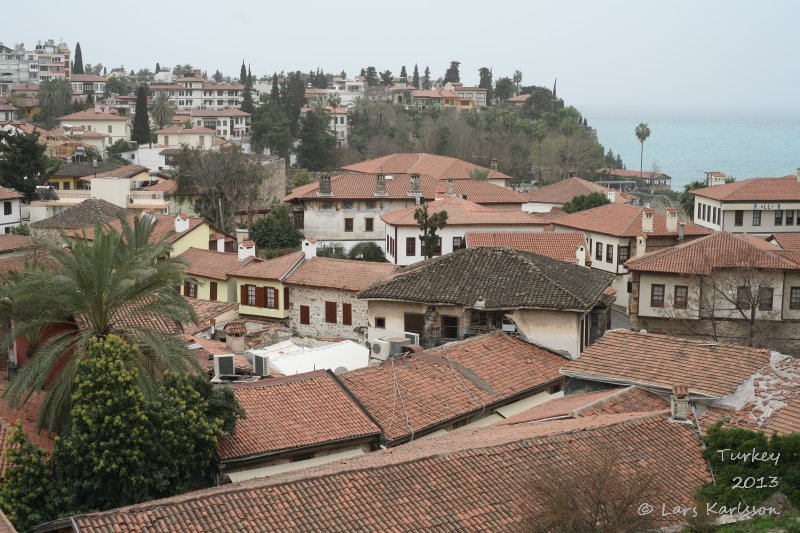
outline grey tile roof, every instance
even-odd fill
[[[93,162],[82,162],[62,163],[53,174],[54,177],[75,177],[77,178],[111,171],[119,167],[119,165],[103,161],[98,161],[97,167],[93,167]]]
[[[359,293],[359,298],[396,300],[437,304],[451,304],[475,307],[476,301],[484,299],[486,309],[509,308],[535,308],[585,311],[591,309],[613,281],[614,274],[562,262],[545,256],[508,248],[488,247],[461,250],[408,267],[390,280],[376,285]]]
[[[102,223],[115,219],[120,215],[126,215],[128,211],[109,202],[99,199],[91,198],[85,200],[74,206],[69,208],[58,214],[52,217],[32,223],[30,228],[37,229],[60,229],[65,230],[91,227],[98,223]]]

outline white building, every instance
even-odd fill
[[[206,127],[198,126],[190,128],[186,128],[181,125],[175,125],[156,131],[158,146],[165,147],[174,147],[178,148],[182,147],[208,149],[213,145],[214,140],[215,130]]]
[[[26,50],[25,45],[21,43],[16,44],[13,49],[5,46],[0,41],[0,95],[8,94],[12,84],[29,82],[38,83],[49,80],[60,79],[70,80],[70,48],[64,41],[57,44],[51,39],[44,42],[40,41],[32,50]]]
[[[4,209],[0,213],[0,233],[5,234],[10,234],[12,229],[20,225],[21,221],[21,201],[25,196],[13,189],[0,187],[0,201]]]
[[[130,141],[131,137],[131,126],[130,119],[126,117],[111,113],[104,113],[92,110],[85,110],[60,117],[56,120],[62,128],[78,128],[82,127],[87,131],[92,131],[108,135],[110,138],[110,144],[113,144],[119,140]]]
[[[200,109],[211,109],[222,110],[226,108],[237,108],[241,106],[244,89],[244,85],[236,83],[216,83],[210,82],[200,77],[193,76],[178,79],[168,83],[154,83],[150,85],[150,89],[155,92],[165,92],[175,104],[179,110]]]
[[[323,369],[330,370],[337,374],[368,366],[369,360],[369,349],[362,345],[349,340],[332,343],[320,343],[312,347],[300,345],[291,340],[286,340],[265,348],[248,350],[245,355],[251,359],[255,356],[267,357],[270,371],[276,371],[284,376],[288,376]]]
[[[106,83],[106,77],[89,74],[72,74],[70,80],[74,94],[86,94],[103,95]]]
[[[215,131],[217,136],[228,141],[241,141],[241,138],[250,132],[251,124],[251,115],[239,109],[234,108],[216,109],[207,108],[205,109],[192,109],[190,112],[191,119],[194,126],[201,126]]]

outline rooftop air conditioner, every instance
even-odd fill
[[[252,363],[253,371],[255,375],[264,377],[269,376],[269,357],[266,355],[252,354],[253,359]]]
[[[402,352],[402,346],[409,344],[412,344],[410,340],[404,336],[394,336],[390,337],[385,337],[379,340],[389,342],[390,346],[390,350],[389,355],[400,355]]]
[[[386,360],[390,355],[391,347],[391,343],[384,340],[378,339],[371,342],[371,354],[374,359],[382,360]]]
[[[410,341],[409,345],[410,344],[414,344],[419,345],[420,343],[420,335],[417,333],[408,332],[404,332],[404,337]]]
[[[214,368],[215,376],[221,377],[222,376],[235,376],[234,355],[231,354],[227,355],[214,355]]]

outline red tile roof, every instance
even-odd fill
[[[365,289],[375,283],[389,278],[396,270],[396,266],[388,263],[380,263],[319,257],[315,257],[305,261],[286,278],[285,283],[295,285],[337,289],[357,292]]]
[[[390,442],[401,442],[434,430],[471,413],[490,415],[492,406],[499,406],[530,394],[535,390],[560,379],[559,368],[565,363],[565,358],[516,338],[496,332],[447,345],[427,351],[399,358],[391,358],[380,366],[366,368],[343,373],[339,377],[379,423]]]
[[[800,232],[792,232],[790,233],[777,233],[772,235],[768,240],[773,241],[783,250],[792,251],[800,251]]]
[[[154,184],[144,188],[144,190],[149,191],[158,192],[160,191],[168,193],[173,193],[177,191],[177,182],[172,179],[164,179]]]
[[[799,270],[800,265],[769,250],[768,247],[777,248],[761,239],[754,239],[746,236],[724,232],[719,232],[672,247],[649,253],[626,261],[625,267],[632,271],[706,275],[711,274],[713,270],[747,268],[773,270]]]
[[[91,110],[86,110],[73,113],[56,118],[59,122],[70,121],[90,121],[94,120],[101,121],[129,121],[131,118],[109,113],[104,113]]]
[[[32,237],[19,235],[7,234],[2,234],[0,237],[0,254],[3,254],[13,252],[33,246],[34,243]]]
[[[578,195],[587,195],[593,193],[599,193],[605,196],[610,192],[614,193],[614,203],[621,203],[625,204],[634,202],[635,198],[625,194],[620,191],[611,189],[584,179],[576,177],[571,177],[560,181],[531,191],[528,195],[530,202],[541,203],[564,204],[568,202]]]
[[[649,388],[670,391],[674,385],[687,384],[691,394],[717,399],[731,393],[748,378],[770,362],[770,350],[724,344],[617,329],[610,331],[583,352],[578,359],[568,363],[562,369],[563,375],[587,380],[622,385],[637,385]]]
[[[556,259],[570,263],[578,264],[576,253],[579,246],[586,248],[585,234],[578,232],[566,232],[562,233],[546,232],[469,232],[465,234],[467,248],[488,247],[506,247],[547,256]],[[585,253],[587,263],[590,263],[590,252]]]
[[[666,215],[659,212],[653,212],[653,232],[646,232],[642,231],[642,218],[645,207],[622,204],[608,204],[602,206],[566,215],[553,221],[554,225],[619,237],[654,236],[678,236],[678,231],[668,231],[666,225]],[[687,222],[684,226],[684,234],[688,236],[705,235],[711,234],[712,230]]]
[[[246,413],[246,418],[237,422],[235,433],[223,437],[219,442],[216,454],[219,461],[225,462],[233,460],[274,454],[319,445],[373,437],[377,438],[381,431],[341,386],[331,372],[321,370],[288,377],[263,380],[252,383],[232,386],[235,397]]]
[[[191,276],[196,276],[220,280],[225,280],[229,278],[228,273],[241,267],[255,259],[251,257],[241,261],[238,258],[238,253],[228,253],[196,248],[191,247],[179,256],[190,264],[187,269],[187,273]]]
[[[190,116],[195,117],[247,117],[251,116],[250,114],[237,108],[226,108],[221,110],[211,109],[191,109]]]
[[[179,135],[190,134],[214,134],[215,130],[208,128],[200,126],[196,126],[191,128],[186,128],[180,125],[173,125],[166,128],[159,130],[154,133],[159,134],[175,134]]]
[[[779,178],[755,178],[689,191],[694,195],[721,201],[787,202],[800,200],[800,182],[796,176],[786,176]]]
[[[510,225],[543,226],[549,224],[549,221],[543,220],[533,214],[518,210],[498,210],[489,208],[473,202],[456,197],[449,197],[426,204],[429,214],[437,213],[442,211],[447,212],[447,226],[472,225],[478,226],[489,225]],[[407,226],[418,227],[419,223],[415,220],[414,215],[419,206],[414,206],[389,213],[380,217],[385,223],[395,226]]]
[[[376,174],[350,173],[331,177],[332,196],[318,196],[319,183],[313,183],[295,188],[283,201],[288,202],[298,199],[312,199],[322,201],[340,199],[360,199],[373,201],[388,200],[415,200],[410,194],[410,174],[393,174],[391,179],[386,180],[386,196],[375,196]],[[481,204],[523,204],[528,201],[525,195],[508,188],[492,184],[483,180],[456,179],[454,185],[454,192],[473,202]],[[424,174],[420,176],[421,195],[429,202],[438,197],[437,190],[445,187],[445,182]]]
[[[189,217],[189,229],[178,234],[175,231],[174,215],[159,215],[147,214],[147,216],[154,217],[156,221],[151,236],[151,241],[155,242],[165,237],[167,242],[173,243],[180,239],[202,225],[208,223],[205,219],[198,217]],[[76,230],[66,231],[66,235],[74,237],[84,237],[89,240],[94,240],[94,226],[89,227]],[[102,224],[103,229],[112,229],[116,231],[121,231],[122,225],[120,219],[113,219]],[[130,224],[135,214],[129,214],[128,219]]]
[[[140,165],[132,164],[128,165],[94,175],[93,173],[82,178],[82,180],[89,181],[94,178],[98,178],[111,177],[128,179],[136,176],[140,174],[149,172],[149,168]]]
[[[397,153],[352,164],[341,168],[346,171],[372,174],[382,172],[388,174],[416,173],[429,175],[437,179],[444,179],[451,178],[457,180],[471,180],[470,171],[477,169],[489,172],[487,179],[496,179],[511,180],[512,177],[495,170],[490,169],[455,158],[427,153]]]
[[[10,188],[0,187],[0,200],[8,200],[19,199],[24,198],[24,195],[15,190]]]
[[[695,488],[711,479],[695,432],[690,426],[670,422],[665,416],[623,415],[487,428],[453,434],[318,467],[247,481],[109,511],[73,517],[75,528],[103,532],[166,529],[189,531],[260,530],[267,524],[300,531],[395,531],[440,530],[463,531],[507,531],[524,528],[526,513],[519,510],[530,502],[532,512],[541,512],[541,503],[529,499],[531,484],[548,485],[547,472],[555,466],[567,467],[590,458],[594,449],[617,449],[617,460],[624,471],[644,471],[653,476],[655,494],[670,494],[670,504],[692,507]],[[674,517],[659,519],[658,528],[683,519]]]
[[[230,277],[281,281],[298,261],[302,260],[303,256],[303,252],[294,252],[283,256],[268,260],[252,261],[247,264],[228,272]]]
[[[79,74],[71,73],[69,82],[106,82],[107,78],[104,76],[95,75],[91,74]]]
[[[525,94],[522,94],[508,99],[507,102],[518,103],[523,103],[527,101],[531,96],[530,92]]]
[[[419,89],[417,90],[412,90],[412,96],[416,98],[459,98],[455,91],[451,90],[443,89]]]
[[[233,354],[224,342],[206,339],[185,334],[181,334],[181,338],[187,342],[187,347],[196,345],[200,347],[189,348],[189,350],[209,376],[213,378],[214,372],[214,355],[222,355]],[[235,373],[238,375],[252,375],[252,369],[250,364],[245,356],[234,354],[234,361]]]

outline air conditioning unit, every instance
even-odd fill
[[[372,357],[379,360],[386,360],[391,354],[391,343],[384,340],[378,339],[371,342],[370,348]]]
[[[254,374],[262,377],[269,376],[269,357],[266,355],[252,354],[252,365]]]
[[[408,332],[404,332],[404,336],[410,341],[410,344],[414,344],[419,345],[420,343],[420,335],[417,333]]]
[[[214,355],[214,368],[215,376],[221,377],[224,376],[235,376],[234,355],[231,354],[227,355]]]
[[[410,340],[404,336],[394,336],[390,337],[385,337],[379,340],[389,342],[390,346],[390,355],[400,355],[402,352],[402,346],[409,344],[412,344]]]

